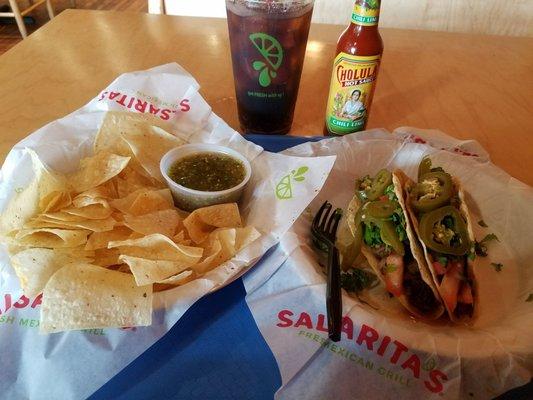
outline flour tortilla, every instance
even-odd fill
[[[427,267],[431,274],[434,284],[438,291],[440,296],[440,286],[438,283],[437,274],[433,266],[433,259],[427,247],[421,239],[419,228],[419,221],[413,208],[410,199],[410,194],[416,183],[406,176],[403,186],[406,203],[405,207],[417,236],[425,258]],[[458,318],[450,310],[444,302],[443,303],[451,321],[456,322],[472,323],[477,317],[477,298],[478,292],[477,281],[475,278],[475,263],[467,257],[467,272],[472,281],[472,293],[474,300],[473,307],[473,313],[472,317],[465,316]],[[465,194],[458,179],[452,176],[453,191],[457,193],[461,202],[460,204],[459,211],[466,221],[467,228],[470,241],[474,243],[475,240],[472,227],[472,223],[469,211],[465,201]]]
[[[439,306],[435,308],[432,312],[427,313],[423,313],[410,303],[408,297],[404,294],[396,298],[410,313],[420,318],[428,320],[433,320],[439,318],[444,312],[444,306],[443,306],[435,284],[432,279],[421,248],[409,220],[405,207],[405,202],[402,193],[402,183],[406,178],[402,171],[395,171],[392,175],[394,190],[399,202],[401,208],[406,216],[406,231],[409,242],[411,252],[419,268],[421,279],[429,286],[435,297],[439,302]],[[361,252],[366,258],[371,267],[384,286],[387,284],[379,267],[380,260],[363,241],[361,248]],[[351,203],[354,208],[355,213],[362,204],[355,195]]]

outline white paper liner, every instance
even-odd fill
[[[492,398],[512,388],[530,382],[533,370],[533,303],[525,301],[533,290],[532,241],[533,233],[533,190],[491,164],[487,153],[474,141],[458,141],[438,131],[427,131],[411,128],[399,128],[392,135],[385,130],[373,130],[338,138],[306,143],[287,150],[283,154],[303,156],[337,155],[335,165],[321,192],[284,237],[279,246],[262,268],[248,273],[244,279],[248,293],[247,300],[258,326],[275,355],[284,383],[275,396],[280,399],[324,399],[470,398],[479,399]],[[328,200],[338,207],[345,207],[353,195],[355,179],[368,174],[373,175],[382,168],[401,168],[410,178],[415,178],[420,159],[430,153],[433,164],[460,178],[469,196],[468,203],[473,215],[475,235],[478,241],[488,233],[495,233],[501,241],[489,243],[489,257],[477,258],[478,270],[480,318],[472,328],[442,322],[433,324],[414,320],[392,299],[386,298],[378,311],[345,294],[343,298],[343,313],[350,319],[339,343],[326,342],[325,278],[311,245],[309,229],[313,215],[324,201]],[[366,341],[356,342],[362,331],[364,335],[379,335],[371,345]],[[496,272],[490,262],[504,264],[502,272]],[[476,222],[483,219],[490,228],[482,228]],[[353,329],[353,338],[349,337],[350,325]],[[393,358],[396,350],[400,352],[398,359]]]
[[[81,158],[91,154],[94,137],[107,111],[126,111],[151,113],[171,124],[171,132],[192,142],[215,143],[231,147],[247,157],[252,164],[253,176],[241,200],[241,210],[244,222],[257,228],[263,234],[260,238],[242,250],[232,259],[209,272],[201,278],[178,288],[155,294],[153,322],[152,326],[127,329],[107,329],[82,332],[76,331],[46,335],[38,334],[40,298],[27,299],[22,293],[4,246],[0,250],[0,342],[4,344],[2,363],[7,366],[0,375],[0,392],[4,398],[51,399],[71,399],[85,398],[99,388],[165,334],[188,309],[199,298],[237,279],[281,237],[320,190],[336,158],[332,156],[311,159],[270,153],[245,139],[216,116],[198,92],[199,84],[177,64],[167,64],[147,70],[124,74],[119,77],[85,106],[70,115],[50,123],[18,143],[8,155],[1,171],[0,182],[0,210],[4,209],[17,188],[24,188],[33,177],[30,158],[26,148],[35,150],[44,163],[51,168],[64,173],[75,170]],[[284,178],[292,183],[291,198],[279,199],[276,193],[277,184]],[[288,174],[305,166],[307,170],[303,180],[295,182]]]

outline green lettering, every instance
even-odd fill
[[[19,321],[19,325],[22,326],[28,326],[29,320],[30,319],[25,319],[21,318]]]

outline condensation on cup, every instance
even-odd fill
[[[284,134],[289,131],[292,123],[313,8],[314,0],[226,0],[227,15],[237,102],[240,125],[243,133]]]

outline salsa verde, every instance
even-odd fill
[[[175,161],[171,166],[168,172],[169,177],[175,182],[190,189],[209,192],[226,190],[236,186],[243,181],[245,174],[245,168],[242,162],[230,156],[221,153],[205,152],[190,155]]]

